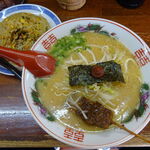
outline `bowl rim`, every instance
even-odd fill
[[[4,9],[0,11],[0,14],[4,15],[2,14],[7,11],[18,7],[20,11],[21,10],[28,10],[29,8],[28,9],[26,8],[26,9],[22,7],[29,7],[30,7],[31,10],[31,5],[32,6],[42,8],[45,10],[49,11],[52,15],[53,13],[54,18],[55,16],[58,22],[59,21],[60,24],[61,22],[60,18],[55,14],[57,13],[55,13],[51,10],[44,6],[36,4],[15,4],[17,5],[13,5]],[[15,10],[13,12],[17,11],[19,10]],[[9,13],[12,14],[12,12]],[[0,17],[1,19],[1,15]]]
[[[47,33],[48,32],[50,32],[56,29],[57,28],[58,28],[63,25],[71,22],[82,20],[91,20],[102,21],[113,24],[114,25],[119,27],[128,32],[133,36],[139,41],[140,41],[140,43],[144,46],[146,46],[146,49],[149,50],[150,50],[149,46],[148,46],[144,40],[136,33],[127,27],[121,24],[111,20],[102,18],[94,17],[82,17],[78,18],[72,19],[62,22],[54,27],[50,29],[41,36],[36,42],[33,46],[32,49],[34,48],[35,44],[43,38]]]

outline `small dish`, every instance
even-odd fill
[[[12,6],[1,11],[0,14],[0,21],[1,23],[4,19],[13,14],[22,12],[35,14],[36,15],[40,15],[46,19],[50,25],[52,27],[53,27],[61,23],[60,19],[58,17],[55,13],[48,9],[42,6],[33,4],[20,4],[18,5]],[[1,66],[0,67],[0,73],[7,75],[9,75],[13,76],[14,74],[7,69]]]

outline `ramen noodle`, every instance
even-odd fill
[[[41,102],[44,107],[51,112],[56,119],[63,124],[76,129],[80,129],[86,131],[98,131],[102,129],[98,127],[86,124],[75,112],[72,104],[82,112],[83,116],[86,114],[82,111],[77,102],[83,95],[92,101],[96,101],[103,105],[114,113],[114,117],[113,120],[120,123],[125,121],[132,113],[139,104],[140,100],[139,95],[142,79],[140,69],[135,60],[133,56],[125,46],[116,39],[106,35],[98,33],[88,32],[78,34],[68,36],[61,39],[54,45],[48,53],[54,56],[58,60],[55,73],[48,78],[38,79],[35,84],[36,89],[40,97]],[[95,83],[91,85],[79,86],[69,86],[69,76],[68,67],[75,65],[93,65],[97,63],[104,62],[108,61],[113,61],[120,64],[125,82],[109,82]],[[64,40],[65,41],[69,42],[64,44]]]
[[[16,13],[6,18],[1,22],[0,23],[0,28],[1,32],[0,37],[0,46],[2,46],[20,50],[29,50],[38,38],[45,32],[50,28],[50,26],[46,19],[41,16],[39,16],[29,13]]]

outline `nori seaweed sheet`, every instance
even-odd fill
[[[95,83],[112,82],[116,81],[125,82],[124,79],[121,69],[121,68],[120,64],[118,64],[112,60],[110,61],[98,63],[96,65],[103,67],[104,71],[104,75],[100,78],[96,78],[91,75],[91,70],[93,66],[91,65],[78,65],[70,66],[68,67],[69,73],[69,82],[70,86],[74,86],[81,85],[79,86],[91,85]]]

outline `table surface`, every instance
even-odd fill
[[[62,143],[50,136],[43,130],[39,126],[35,121],[28,110],[24,102],[22,94],[21,85],[21,81],[10,76],[0,75],[0,147],[57,147],[68,146]],[[28,0],[27,3],[39,4],[48,8],[57,14],[61,20],[61,21],[65,21],[71,19],[81,17],[99,17],[109,19],[125,25],[136,33],[150,46],[150,13],[149,9],[150,5],[150,0],[145,0],[144,5],[139,8],[135,9],[127,9],[122,7],[114,0],[88,0],[84,7],[78,10],[74,11],[70,11],[64,10],[57,4],[56,0]],[[127,142],[118,146],[124,147],[135,146],[150,146],[150,145],[142,141],[135,137]],[[150,122],[139,134],[146,137],[150,140]]]

